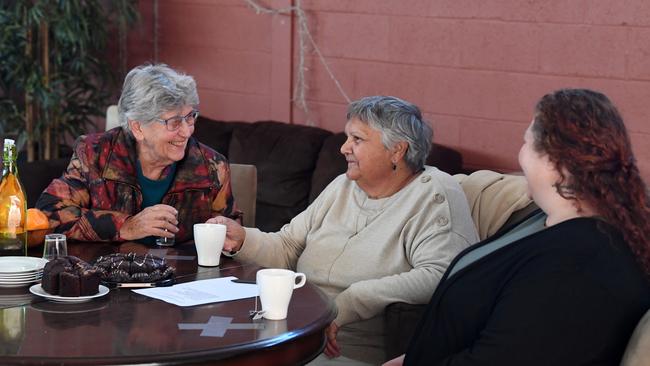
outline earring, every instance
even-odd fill
[[[394,162],[392,165],[392,169],[394,172],[397,168],[397,166]]]

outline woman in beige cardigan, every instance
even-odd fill
[[[385,306],[396,301],[417,304],[427,303],[452,258],[463,249],[478,240],[463,191],[451,176],[435,168],[424,165],[431,146],[432,132],[416,106],[394,97],[365,97],[349,106],[345,131],[348,137],[340,149],[348,163],[347,173],[336,178],[307,209],[276,233],[265,233],[253,228],[243,228],[232,220],[222,217],[209,220],[227,225],[227,237],[224,250],[236,252],[237,259],[255,262],[263,266],[295,269],[306,274],[308,280],[319,287],[334,300],[338,308],[338,315],[327,331],[328,342],[323,355],[313,361],[318,364],[377,364],[385,361],[384,344],[383,313]]]

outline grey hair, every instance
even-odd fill
[[[405,161],[408,167],[414,172],[422,170],[431,149],[433,131],[427,122],[423,120],[420,109],[415,105],[393,96],[368,96],[353,102],[348,106],[347,119],[356,118],[381,132],[383,145],[389,149],[395,146],[399,142],[404,140],[409,145],[405,155]]]
[[[119,124],[125,131],[130,132],[129,120],[136,120],[145,125],[150,123],[164,113],[189,105],[195,108],[200,104],[194,77],[178,72],[163,64],[155,65],[142,65],[134,68],[126,75],[118,104]]]

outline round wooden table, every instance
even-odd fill
[[[324,330],[336,316],[335,307],[322,291],[309,283],[303,287],[294,291],[286,320],[276,321],[251,319],[248,312],[256,307],[254,298],[186,307],[181,307],[135,293],[128,289],[112,289],[108,295],[81,304],[67,304],[51,302],[29,294],[28,287],[13,289],[0,289],[0,365],[24,365],[28,364],[49,365],[95,365],[148,364],[171,365],[185,364],[198,365],[285,365],[304,364],[317,356],[323,349],[325,342]],[[166,261],[177,269],[176,283],[231,276],[253,280],[259,267],[222,256],[220,267],[198,267],[193,244],[185,244],[166,249]],[[152,248],[136,243],[111,244],[91,243],[68,243],[68,253],[91,262],[99,256],[117,252],[146,254]],[[223,336],[203,335],[201,329],[179,329],[179,324],[197,324],[199,328],[215,316],[227,318],[230,325]],[[33,248],[28,254],[39,257],[43,248]]]

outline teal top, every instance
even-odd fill
[[[161,180],[151,180],[143,175],[141,166],[138,160],[136,164],[137,170],[137,179],[141,188],[143,200],[142,203],[142,209],[161,203],[164,196],[172,185],[176,170],[176,162],[171,165],[169,174]],[[138,241],[147,244],[155,244],[155,237],[149,236]]]

